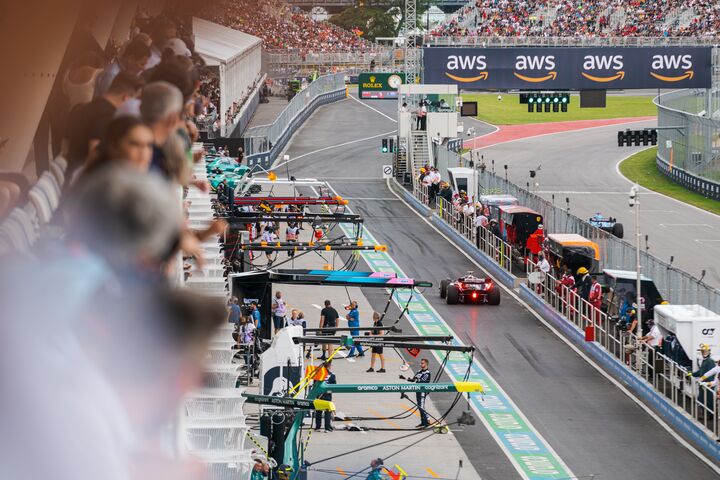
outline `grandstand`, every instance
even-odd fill
[[[580,57],[570,46],[710,45],[720,35],[720,4],[707,0],[486,0],[429,2],[453,15],[436,29],[384,48],[329,23],[312,20],[299,6],[345,6],[351,0],[164,0],[49,2],[27,1],[3,6],[2,63],[3,116],[0,122],[0,374],[5,389],[0,415],[0,480],[246,480],[355,478],[528,479],[608,478],[699,479],[720,475],[720,381],[705,383],[697,367],[720,360],[720,319],[703,317],[700,333],[714,358],[695,358],[698,339],[664,328],[658,337],[648,322],[654,304],[697,305],[720,312],[720,232],[709,213],[643,188],[628,205],[629,182],[615,170],[628,150],[615,145],[616,130],[651,131],[659,138],[657,160],[663,174],[707,196],[720,194],[720,93],[720,48],[699,48],[708,60],[668,82],[713,80],[664,93],[649,103],[655,89],[643,86],[647,110],[616,118],[567,119],[579,110],[575,88],[552,85],[558,75],[529,77],[488,61],[480,77],[460,77],[434,55],[463,55],[440,47],[552,46],[561,56]],[[588,271],[564,271],[582,250],[551,251],[550,235],[583,236],[596,244]],[[463,284],[476,286],[501,292],[501,305],[454,305],[447,287]],[[529,122],[508,125],[477,114],[519,107],[519,120],[537,106]],[[622,75],[594,87],[611,89],[641,69],[629,54]],[[418,85],[397,68],[409,51],[407,73],[417,66]],[[592,285],[608,271],[620,272],[614,284]],[[510,76],[525,83],[508,94]],[[631,283],[635,267],[647,277]]]
[[[593,0],[580,3],[570,0],[475,0],[462,7],[449,21],[431,31],[430,35],[436,37],[464,37],[468,36],[487,37],[572,37],[577,38],[602,37],[716,37],[720,31],[720,7],[717,2],[703,0],[641,1]]]
[[[337,27],[327,22],[318,22],[281,0],[264,2],[260,5],[248,0],[217,0],[209,8],[205,4],[198,8],[197,15],[217,23],[263,38],[263,47],[268,51],[296,51],[302,55],[322,53],[361,53],[371,51],[374,45],[353,33]]]

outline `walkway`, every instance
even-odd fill
[[[268,97],[269,103],[260,103],[249,123],[247,128],[251,128],[262,125],[267,125],[273,123],[288,104],[288,103],[285,97],[280,97],[273,96]]]

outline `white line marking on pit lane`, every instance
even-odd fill
[[[351,95],[348,97],[350,98],[364,106],[372,110],[391,121],[397,124],[397,120],[391,117],[380,111],[375,108],[368,105],[363,102],[355,97]]]
[[[658,192],[652,192],[656,194],[664,197],[671,200],[684,206],[689,207],[700,212],[711,215],[714,217],[720,217],[720,215],[714,213],[703,209],[694,205],[687,203],[672,197]],[[619,168],[621,163],[629,158],[636,153],[633,153],[616,162],[615,169],[617,175],[622,179],[632,185],[636,184],[630,180],[621,173]],[[651,191],[643,187],[643,191]]]
[[[316,304],[310,304],[314,307],[319,310],[322,310],[322,307]]]
[[[520,409],[510,396],[504,390],[498,381],[484,368],[486,376],[494,383],[498,390],[502,391],[509,404],[517,415],[546,447],[549,454],[556,461],[560,464],[562,468],[572,475],[571,469],[557,453],[550,444],[532,424],[525,414]],[[521,477],[526,478],[520,465],[517,458],[511,453],[503,441],[499,437],[497,431],[486,424],[483,416],[474,403],[469,402],[470,406],[485,425],[486,429],[506,456]],[[448,328],[452,329],[428,300],[427,305],[441,321],[445,323]],[[410,207],[404,200],[389,187],[390,180],[388,179],[386,184],[391,193],[400,201],[404,203],[409,209]],[[449,241],[451,241],[431,224],[427,219],[423,219],[444,238]],[[329,182],[328,187],[332,190],[335,195],[339,195]],[[476,263],[464,252],[459,250],[481,269],[482,267]],[[475,357],[472,361],[482,365]],[[446,371],[451,369],[445,367]],[[415,214],[420,215],[411,209]],[[525,306],[529,311],[529,306]]]
[[[519,297],[517,293],[500,282],[495,282],[504,290],[562,341],[604,377],[642,409],[677,441],[715,472],[720,474],[720,467],[716,465],[707,458],[698,450],[675,431],[671,429],[667,423],[619,382],[613,377],[606,372],[582,351],[566,338],[556,329],[544,319]],[[414,213],[432,228],[436,232],[445,239],[471,262],[483,271],[483,267],[480,265],[458,245],[453,242],[427,219],[414,209],[399,195],[390,187],[390,181],[388,178],[387,185],[391,192],[399,199]],[[551,449],[549,442],[547,447]]]
[[[694,239],[695,242],[700,243],[701,243],[720,242],[720,239]]]
[[[398,130],[393,130],[388,132],[383,133],[372,136],[354,140],[346,142],[340,144],[332,145],[313,151],[309,152],[296,156],[285,162],[280,163],[267,170],[269,171],[276,170],[281,167],[296,160],[318,153],[332,149],[366,141],[369,140],[382,137],[387,136],[396,132]]]

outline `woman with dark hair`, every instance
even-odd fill
[[[104,136],[100,143],[96,152],[86,164],[84,175],[104,166],[116,162],[120,162],[140,171],[145,172],[149,170],[152,156],[152,147],[154,139],[152,130],[148,127],[138,118],[130,116],[119,116],[112,120],[108,126]]]

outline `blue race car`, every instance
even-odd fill
[[[623,224],[617,222],[615,218],[611,217],[603,217],[601,213],[597,213],[596,215],[592,217],[588,220],[590,224],[619,238],[623,239],[624,231]]]

